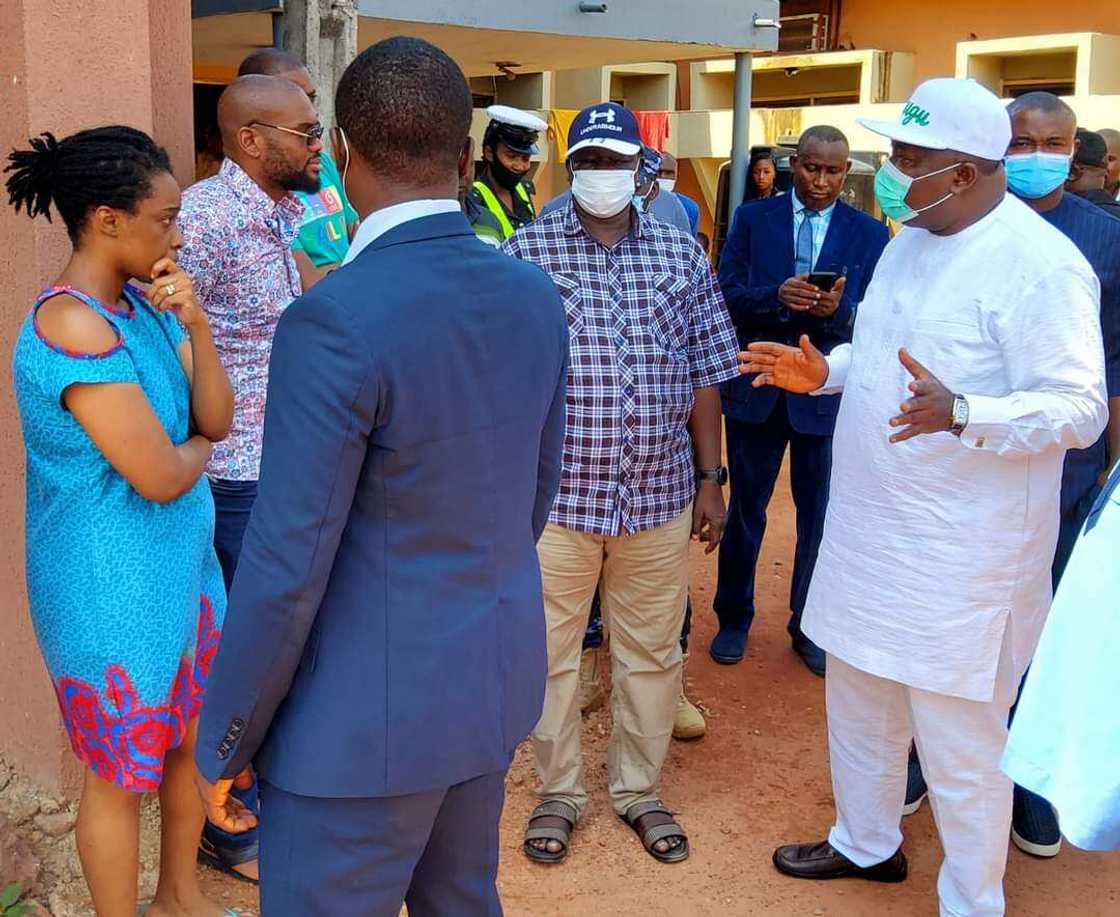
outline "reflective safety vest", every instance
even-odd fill
[[[484,181],[475,181],[473,187],[480,195],[488,210],[500,224],[503,234],[503,241],[513,235],[515,230],[504,208],[490,187]],[[535,219],[536,215],[531,197],[523,183],[519,182],[516,187],[515,192],[527,206],[531,214]]]
[[[476,195],[473,191],[467,194],[463,206],[463,211],[477,237],[482,241],[499,249],[505,238],[502,227],[490,211],[483,206],[480,195]]]

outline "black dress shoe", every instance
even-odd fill
[[[857,878],[875,882],[894,883],[903,881],[907,877],[908,865],[901,848],[887,861],[868,867],[860,867],[832,847],[827,840],[816,843],[780,846],[773,855],[774,866],[781,872],[796,878],[821,880],[843,878]]]

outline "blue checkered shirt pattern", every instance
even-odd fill
[[[688,426],[696,389],[714,385],[737,376],[737,340],[712,268],[694,238],[645,214],[636,221],[629,234],[609,249],[586,233],[571,203],[523,228],[502,245],[506,253],[537,264],[550,274],[562,297],[569,322],[570,358],[562,480],[549,521],[566,528],[599,535],[631,534],[667,524],[686,510],[695,495],[694,459]]]

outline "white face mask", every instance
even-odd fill
[[[658,183],[662,192],[668,193],[672,193],[675,187],[676,181],[675,179],[663,179],[659,178]]]
[[[630,205],[636,186],[636,170],[608,170],[582,169],[574,172],[572,180],[572,194],[582,209],[593,216],[601,218],[613,217]]]

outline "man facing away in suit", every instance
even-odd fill
[[[842,132],[829,126],[806,129],[790,162],[794,193],[750,202],[738,208],[720,261],[719,280],[741,344],[774,338],[795,346],[803,333],[824,352],[851,339],[856,310],[889,237],[886,226],[839,200],[850,166],[848,141]],[[823,530],[831,467],[831,442],[840,396],[816,397],[784,393],[772,388],[754,388],[746,377],[722,386],[731,491],[727,525],[719,557],[718,583],[714,606],[720,625],[709,651],[716,662],[730,665],[741,661],[755,610],[755,571],[766,524],[766,511],[788,445],[790,451],[791,487],[796,509],[797,541],[790,598],[791,616],[788,628],[794,649],[813,673],[824,676],[824,654],[801,632],[800,619]],[[833,273],[834,279],[813,275]]]
[[[272,353],[259,496],[245,538],[222,644],[210,677],[197,758],[209,816],[221,826],[239,827],[241,816],[227,797],[231,778],[253,759],[261,783],[261,891],[264,916],[356,914],[396,917],[404,901],[413,917],[502,913],[495,884],[504,779],[513,751],[541,714],[546,672],[545,625],[536,548],[558,487],[565,418],[568,326],[558,292],[540,268],[506,257],[477,239],[457,202],[458,176],[468,165],[472,97],[461,70],[444,52],[416,38],[392,38],[371,46],[349,65],[337,89],[334,146],[349,199],[363,219],[344,263],[291,305],[280,321]]]

